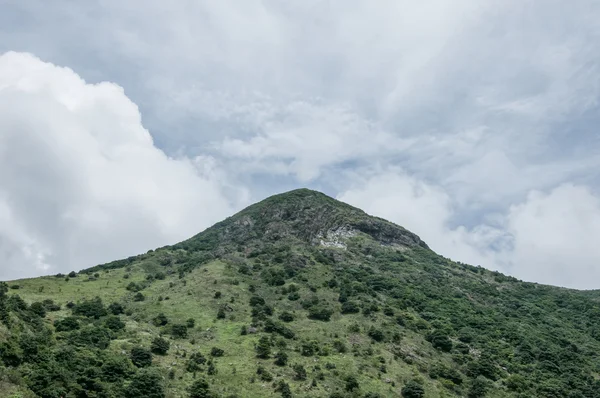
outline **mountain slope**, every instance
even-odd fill
[[[0,358],[3,364],[0,385],[1,396],[84,397],[206,397],[391,397],[395,396],[418,397],[600,397],[600,294],[527,283],[481,268],[451,261],[432,252],[418,235],[312,190],[296,190],[266,199],[179,244],[71,274],[8,282],[8,288],[0,291]]]

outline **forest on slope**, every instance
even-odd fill
[[[297,190],[265,199],[184,242],[78,272],[8,282],[0,285],[0,395],[10,397],[285,397],[470,397],[600,397],[600,292],[580,291],[525,282],[482,268],[459,263],[435,254],[416,234],[314,191]]]

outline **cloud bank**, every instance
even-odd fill
[[[173,168],[191,170],[184,173],[202,181],[182,188],[182,197],[196,197],[190,186],[203,185],[227,211],[239,208],[239,203],[300,186],[308,186],[345,199],[414,230],[436,250],[454,259],[497,269],[530,280],[575,287],[597,287],[598,253],[585,237],[594,233],[600,180],[600,43],[600,9],[594,0],[581,0],[568,5],[558,0],[425,1],[383,0],[374,5],[366,0],[335,2],[312,0],[291,4],[267,0],[174,2],[155,1],[6,1],[0,14],[0,51],[29,52],[52,64],[71,67],[92,87],[106,87],[109,80],[124,88],[130,101],[139,106],[144,125],[152,135],[154,152]],[[197,232],[184,217],[156,205],[139,218],[152,225],[179,218],[181,227],[171,229]],[[117,118],[90,113],[78,115],[85,132]],[[38,90],[27,107],[39,102],[40,115],[60,108]],[[67,167],[61,174],[65,192],[73,190],[68,178],[86,178]],[[37,210],[42,218],[61,208],[40,200]],[[39,247],[43,243],[24,227],[20,240]],[[169,242],[177,233],[162,232],[146,242]],[[54,89],[56,97],[71,98],[68,84]],[[53,250],[54,256],[65,256],[71,245],[64,243]],[[128,176],[120,167],[131,167],[121,160],[113,174]],[[202,208],[194,208],[194,215],[203,226]],[[30,128],[45,138],[44,124]],[[57,235],[68,235],[67,229],[47,228]],[[77,156],[64,149],[65,159]],[[123,111],[102,105],[115,114]],[[58,128],[68,138],[70,129]]]
[[[188,237],[231,213],[231,207],[224,195],[224,186],[216,174],[204,167],[209,159],[172,159],[154,146],[152,138],[142,125],[140,111],[127,97],[121,87],[111,83],[87,84],[72,70],[44,62],[31,55],[11,52],[0,55],[0,263],[0,279],[28,276],[75,269],[127,256]]]

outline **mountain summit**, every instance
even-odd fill
[[[379,398],[383,397],[600,398],[600,292],[579,291],[528,283],[496,272],[449,260],[433,252],[416,234],[315,191],[300,189],[265,199],[181,243],[76,272],[0,284],[0,396],[56,398],[61,397],[135,398],[270,397]]]
[[[366,234],[383,245],[401,248],[416,246],[427,248],[426,244],[416,235],[399,226],[382,219],[368,215],[364,211],[334,199],[322,193],[306,189],[299,189],[270,197],[245,209],[175,247],[189,250],[201,250],[221,248],[225,245],[236,244],[240,245],[257,244],[262,245],[277,241],[285,240],[290,242],[316,244],[333,247],[345,247],[344,241],[348,238]]]

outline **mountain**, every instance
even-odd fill
[[[0,392],[3,397],[288,397],[549,397],[600,397],[600,291],[579,291],[530,283],[481,268],[455,262],[434,253],[415,233],[315,191],[300,189],[265,199],[183,242],[77,272],[9,282],[0,285]]]

